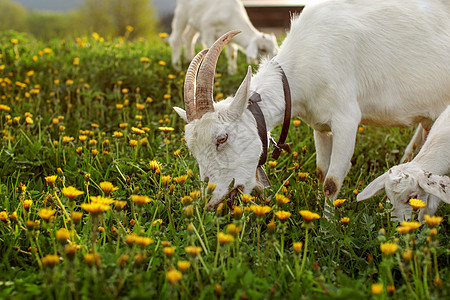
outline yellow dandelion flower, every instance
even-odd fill
[[[129,145],[133,147],[137,146],[138,142],[137,140],[132,139],[129,141]]]
[[[245,203],[249,203],[249,202],[254,200],[255,198],[255,197],[248,194],[242,194],[241,196],[241,200]]]
[[[18,43],[18,39],[17,39],[14,38],[10,40],[11,43],[15,45],[16,44]]]
[[[416,210],[426,206],[425,202],[421,200],[413,198],[412,198],[409,200],[409,204],[413,207],[412,208]]]
[[[168,132],[172,131],[175,129],[172,127],[158,127],[159,130],[167,133]]]
[[[193,201],[192,197],[188,196],[184,196],[183,198],[182,196],[181,202],[185,205],[189,204]]]
[[[158,169],[161,169],[161,163],[160,163],[157,161],[153,160],[149,162],[149,165],[150,169],[154,171]]]
[[[301,122],[300,120],[293,120],[293,125],[297,127],[300,126]]]
[[[57,176],[58,175],[53,175],[45,177],[45,180],[47,184],[54,184],[56,182]]]
[[[277,166],[277,161],[270,161],[268,162],[269,166],[273,168]]]
[[[254,212],[257,216],[262,216],[270,212],[272,209],[271,207],[267,206],[251,205],[250,208],[250,210]]]
[[[131,197],[132,201],[139,205],[147,204],[148,203],[152,201],[153,200],[149,197],[144,195],[131,195]]]
[[[281,194],[276,194],[275,196],[277,203],[281,205],[281,204],[285,204],[290,202],[290,199],[285,196]]]
[[[226,234],[222,232],[220,232],[217,234],[217,238],[219,242],[221,245],[229,243],[233,241],[234,241],[234,236],[230,234]]]
[[[0,221],[7,222],[8,220],[8,213],[5,211],[1,211],[0,214]]]
[[[132,127],[131,130],[136,134],[141,135],[139,134],[144,134],[145,132],[145,131],[135,127]]]
[[[127,201],[121,201],[117,200],[114,202],[115,208],[115,209],[119,211],[123,210],[126,205],[127,205]]]
[[[298,255],[301,251],[303,246],[303,243],[301,242],[294,242],[293,245],[293,249]]]
[[[287,211],[277,211],[275,214],[275,215],[280,221],[284,221],[288,219],[291,215],[291,213]]]
[[[163,223],[162,219],[158,219],[156,220],[152,223],[153,227],[157,227],[155,226],[160,225]]]
[[[64,187],[62,190],[63,195],[64,195],[70,199],[72,200],[73,199],[83,194],[84,194],[84,192],[79,190],[76,188],[72,186],[68,186],[70,187]]]
[[[316,219],[320,219],[321,218],[320,215],[317,214],[307,210],[302,210],[299,212],[302,217],[303,217],[306,222],[310,222]]]
[[[123,135],[123,133],[116,131],[114,131],[113,136],[113,137],[118,138],[122,137]]]
[[[167,185],[171,182],[172,178],[170,175],[163,175],[165,176],[161,176],[161,181],[162,185],[166,186]]]
[[[135,239],[135,243],[143,247],[147,246],[153,243],[155,241],[149,237],[145,237],[137,236]]]
[[[404,250],[402,254],[403,258],[405,261],[409,261],[413,258],[413,254],[414,254],[412,250],[410,249],[406,249],[408,250]]]
[[[104,212],[112,208],[108,205],[103,204],[99,203],[82,203],[81,206],[82,209],[94,215]]]
[[[410,222],[404,221],[399,224],[402,226],[397,227],[396,231],[400,232],[401,233],[409,233],[409,232],[414,230],[420,227],[422,223],[415,221]]]
[[[56,210],[47,208],[43,208],[38,211],[39,218],[40,217],[46,221],[49,221],[53,216],[56,212]]]
[[[158,34],[160,38],[166,38],[168,35],[169,34],[165,32],[161,32]]]
[[[187,179],[188,176],[186,175],[181,175],[183,176],[179,176],[172,179],[179,184],[183,184]]]
[[[186,248],[185,246],[185,251],[189,254],[193,255],[193,256],[197,255],[203,251],[203,249],[201,247],[197,246],[187,246]]]
[[[173,270],[169,270],[166,274],[166,277],[170,284],[175,286],[176,285],[177,285],[179,281],[180,281],[182,277],[182,273],[179,271],[175,269],[171,269]]]
[[[72,223],[73,221],[76,225],[77,224],[81,221],[83,214],[84,213],[80,212],[75,211],[77,212],[72,212],[71,217]]]
[[[26,124],[30,125],[34,123],[33,119],[30,117],[26,117],[25,121],[26,123]]]
[[[65,228],[61,228],[57,231],[56,232],[56,238],[61,244],[65,244],[67,243],[69,238],[70,238],[70,234],[68,230]]]
[[[78,66],[80,61],[81,60],[77,57],[76,56],[73,60],[73,64],[74,66]]]
[[[91,203],[96,203],[106,205],[110,205],[114,203],[116,201],[109,197],[99,196],[92,196],[90,197]]]
[[[34,202],[30,199],[26,199],[28,200],[24,200],[23,203],[23,208],[27,211],[29,211],[30,210],[33,203]]]
[[[84,259],[87,264],[89,267],[93,267],[94,265],[99,266],[101,265],[101,261],[100,256],[96,253],[89,253],[84,255]]]
[[[59,256],[57,255],[51,254],[47,254],[49,255],[44,256],[41,261],[44,266],[49,267],[53,267],[57,265],[59,261]]]
[[[342,219],[341,217],[341,222],[344,224],[348,224],[350,222],[350,218],[348,217],[343,217]]]
[[[374,295],[379,295],[384,291],[384,287],[383,283],[374,283],[376,284],[372,284],[371,289],[371,293]]]
[[[0,111],[10,111],[10,107],[6,105],[2,104],[0,104]]]
[[[175,253],[176,247],[172,246],[173,247],[164,247],[163,250],[164,254],[168,256],[172,256]]]
[[[190,192],[189,196],[190,194],[190,198],[191,197],[194,199],[198,198],[199,196],[200,198],[201,192],[199,190],[195,190],[195,191]]]
[[[334,201],[333,204],[335,207],[339,207],[343,205],[343,203],[347,200],[345,199],[338,199]]]
[[[399,246],[395,243],[391,243],[387,242],[380,245],[380,249],[382,252],[384,254],[388,256],[392,255],[397,251],[398,247]]]
[[[306,179],[309,175],[309,173],[307,172],[299,172],[297,175],[299,179]]]
[[[151,60],[147,57],[141,57],[140,60],[141,63],[150,63]]]
[[[425,215],[425,220],[430,227],[433,227],[439,225],[442,221],[443,223],[443,218],[439,216],[433,216]]]
[[[111,182],[107,181],[103,181],[105,182],[100,182],[99,185],[103,192],[108,195],[112,194],[114,192],[120,188],[114,186]]]
[[[126,30],[130,32],[134,31],[134,27],[130,25],[127,25],[126,28]]]
[[[177,262],[177,266],[180,271],[184,273],[185,272],[190,268],[191,264],[189,261],[183,260],[184,261],[179,261]]]
[[[43,51],[44,54],[51,54],[52,53],[52,49],[48,48],[44,48]]]

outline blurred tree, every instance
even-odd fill
[[[28,22],[29,32],[33,34],[35,37],[48,40],[53,38],[74,37],[87,32],[87,28],[82,27],[83,23],[80,17],[80,13],[76,11],[65,13],[32,11],[28,18]]]
[[[9,0],[0,0],[0,30],[9,30],[23,31],[27,30],[27,22],[28,12],[26,8],[20,4]]]
[[[127,35],[131,38],[148,35],[156,32],[156,21],[155,11],[152,0],[85,0],[80,9],[85,19],[85,23],[89,27],[91,31],[95,31],[104,36],[123,36]]]

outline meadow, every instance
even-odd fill
[[[233,203],[221,205],[216,211],[206,211],[206,204],[215,185],[200,181],[197,164],[184,143],[184,122],[173,111],[172,106],[183,106],[184,73],[175,71],[170,64],[170,49],[164,41],[165,34],[146,39],[129,40],[128,35],[108,41],[96,34],[69,40],[39,41],[28,35],[14,32],[2,32],[0,36],[0,124],[2,136],[0,161],[0,299],[137,299],[195,298],[240,299],[444,299],[450,297],[450,252],[450,208],[443,206],[424,224],[413,222],[399,224],[390,220],[390,204],[383,194],[361,203],[356,203],[356,195],[375,177],[399,162],[414,129],[385,129],[360,126],[351,168],[329,220],[323,218],[324,197],[315,174],[315,153],[312,129],[294,117],[287,140],[294,152],[283,153],[277,161],[269,160],[265,167],[272,185],[261,199],[241,194]],[[246,71],[245,57],[239,57],[239,75],[226,75],[226,60],[222,56],[219,61],[214,92],[216,101],[235,92]],[[279,127],[272,134],[279,135]]]

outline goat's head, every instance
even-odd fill
[[[412,207],[409,203],[410,198],[414,198],[422,200],[428,205],[431,197],[436,197],[450,204],[450,179],[446,176],[435,175],[425,171],[414,163],[407,163],[392,167],[389,171],[380,176],[373,181],[357,196],[357,200],[360,201],[370,198],[382,191],[385,190],[387,196],[390,200],[393,206],[392,216],[395,221],[411,220],[412,214]],[[422,222],[427,208],[423,207],[419,215],[419,218]]]
[[[271,58],[277,54],[278,50],[278,46],[276,38],[274,34],[259,33],[256,37],[252,39],[246,49],[247,63],[255,63],[259,57],[266,57]]]
[[[227,194],[230,183],[234,181],[234,187],[242,186],[244,193],[249,193],[256,187],[261,187],[257,181],[256,171],[262,148],[262,143],[259,138],[255,120],[247,109],[250,90],[251,68],[249,67],[247,75],[235,95],[217,103],[213,102],[213,89],[216,63],[222,49],[229,40],[241,31],[232,31],[219,38],[209,50],[203,50],[193,59],[186,74],[184,93],[185,110],[175,107],[175,111],[188,123],[185,128],[185,136],[188,147],[199,164],[201,180],[208,178],[208,181],[217,184],[207,208],[215,208]],[[197,70],[201,62],[197,77]]]

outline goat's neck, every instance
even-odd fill
[[[242,33],[237,35],[233,38],[233,42],[239,45],[244,48],[247,48],[252,40],[253,40],[257,37],[260,32],[249,22],[245,22],[245,20],[241,20],[238,24],[233,24],[233,28],[232,29],[238,28],[243,31],[242,32]]]
[[[267,63],[260,65],[260,70],[252,79],[251,89],[261,95],[261,102],[258,103],[265,118],[267,130],[270,131],[277,125],[282,122],[284,116],[285,106],[284,92],[283,88],[282,77],[279,67],[269,61]]]

